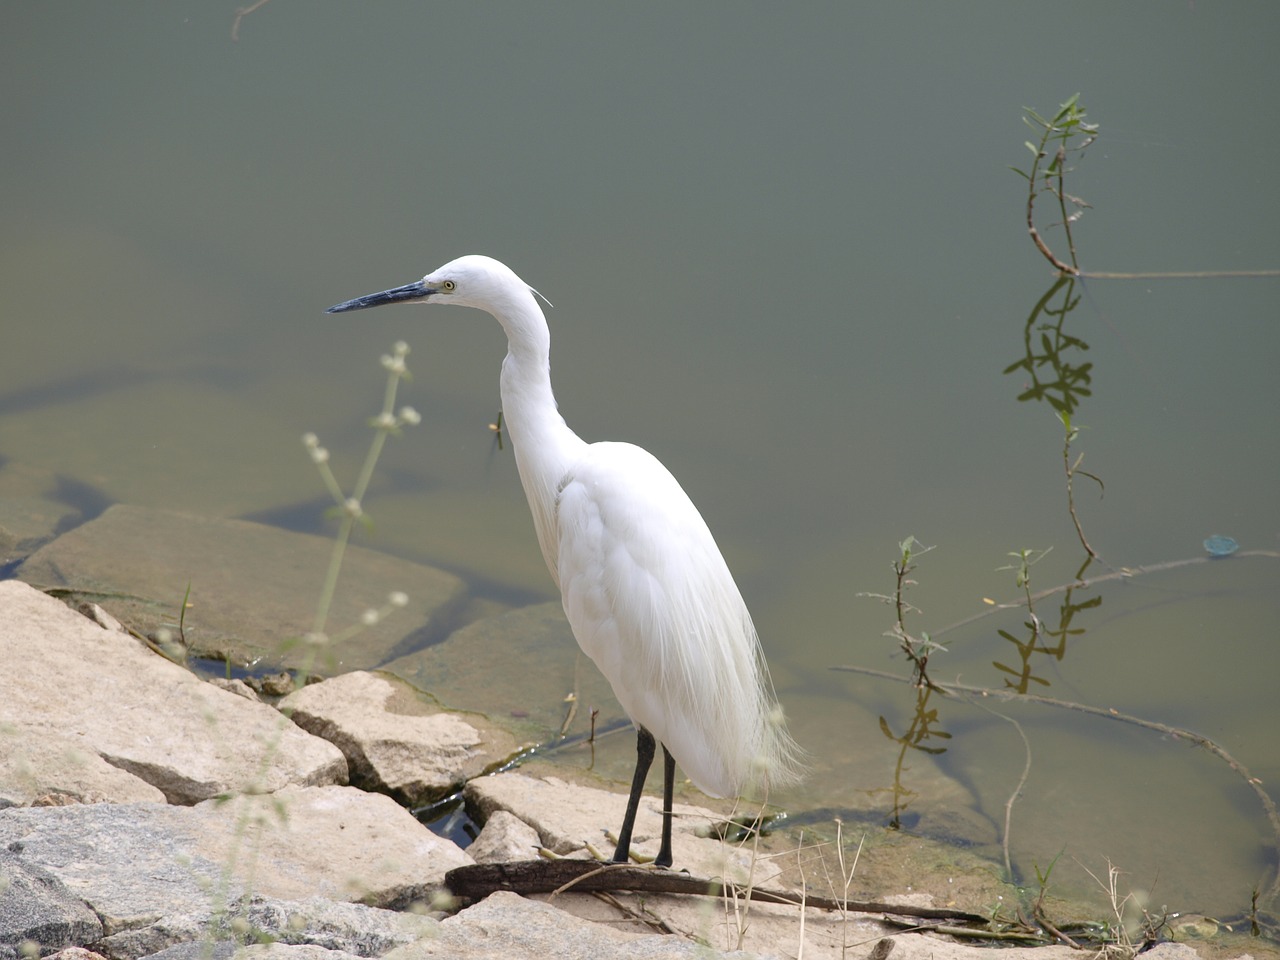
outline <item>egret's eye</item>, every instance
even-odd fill
[[[456,286],[455,282],[451,280],[446,280],[441,283],[441,289],[446,292],[452,292],[455,290]]]

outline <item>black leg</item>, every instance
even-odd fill
[[[673,864],[672,841],[673,792],[675,760],[663,744],[664,762],[663,819],[660,850],[654,864],[660,867],[669,867]]]
[[[640,798],[655,752],[656,744],[654,737],[647,729],[637,726],[637,761],[625,816],[612,862],[619,863],[628,863],[632,835]]]

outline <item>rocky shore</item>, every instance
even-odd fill
[[[452,896],[444,877],[456,867],[555,856],[584,858],[611,847],[606,831],[620,823],[625,796],[524,768],[496,773],[529,742],[526,732],[554,720],[543,695],[529,696],[529,710],[490,712],[485,697],[486,649],[510,661],[532,634],[563,627],[553,609],[492,610],[399,670],[372,670],[469,602],[451,575],[357,551],[348,560],[353,580],[416,582],[412,613],[398,629],[376,625],[317,673],[329,678],[268,703],[240,680],[207,680],[134,634],[172,629],[176,611],[152,599],[188,581],[195,616],[177,618],[190,655],[250,657],[289,623],[306,622],[290,598],[326,557],[315,540],[238,521],[219,522],[117,507],[32,554],[0,593],[0,957],[194,958],[262,954],[302,958],[531,957],[845,957],[892,949],[894,958],[957,957],[986,951],[934,933],[904,932],[881,915],[666,893],[520,895],[501,891],[466,902]],[[714,832],[722,811],[677,803],[676,863],[697,877],[723,878],[728,885],[800,890],[786,862],[803,860],[798,845],[785,854],[721,841]],[[432,832],[408,811],[461,791],[470,819],[484,827],[473,843]],[[474,712],[444,709],[403,678],[414,669],[444,678],[473,698]],[[637,823],[637,850],[653,853],[660,817],[647,797]],[[145,556],[154,570],[113,567],[110,550]],[[534,687],[541,669],[565,670],[542,656],[517,664]],[[1150,952],[1167,960],[1210,955],[1170,942]],[[901,890],[881,890],[917,907],[937,899]],[[1075,953],[1056,945],[1030,949],[1045,960]],[[251,615],[230,625],[237,603]],[[450,660],[450,643],[469,652]],[[258,597],[235,597],[257,584]]]

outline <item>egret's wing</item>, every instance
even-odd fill
[[[610,682],[623,708],[667,747],[693,782],[712,795],[736,795],[753,776],[787,766],[785,733],[780,735],[757,638],[744,602],[704,520],[672,475],[649,453],[628,443],[593,443],[565,477],[557,497],[558,571],[565,611],[578,642]]]

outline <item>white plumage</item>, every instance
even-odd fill
[[[637,774],[615,861],[626,857],[639,792],[657,739],[668,752],[667,776],[672,756],[698,788],[713,796],[737,796],[754,783],[775,785],[795,780],[797,751],[785,730],[750,615],[725,562],[701,515],[670,472],[653,455],[629,443],[586,443],[567,426],[557,410],[550,383],[550,332],[532,289],[499,261],[470,255],[451,262],[414,283],[335,305],[329,313],[400,302],[453,303],[492,313],[506,331],[509,349],[501,371],[502,410],[544,558],[561,591],[564,609],[578,643],[605,676],[640,735]],[[660,864],[671,862],[668,782]],[[645,757],[645,732],[652,734]]]
[[[671,474],[651,454],[627,443],[597,443],[590,446],[563,479],[557,509],[559,579],[565,611],[578,642],[609,680],[627,715],[654,734],[698,787],[712,796],[737,795],[752,777],[769,769],[771,720],[751,618],[706,524]]]

